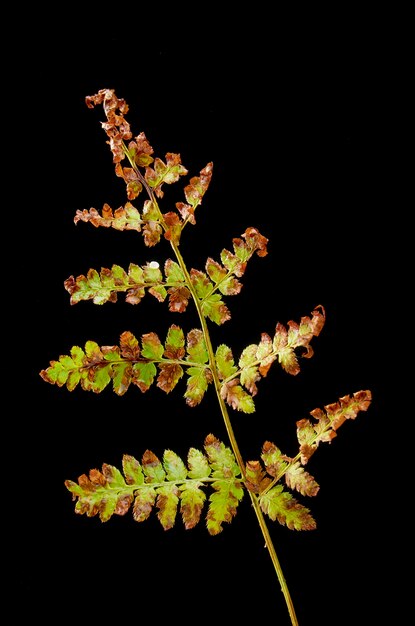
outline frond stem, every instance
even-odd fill
[[[170,242],[180,266],[184,274],[188,287],[192,294],[202,328],[209,357],[214,386],[231,446],[241,472],[242,477],[246,480],[246,474],[245,465],[235,437],[227,408],[225,402],[220,393],[221,385],[215,363],[215,357],[206,320],[203,314],[200,301],[195,292],[186,266],[184,262],[178,246],[174,242]],[[257,497],[253,493],[248,490],[255,513],[271,559],[282,590],[291,620],[292,626],[298,626],[298,622],[296,616],[294,607],[289,590],[270,535]]]
[[[225,402],[220,393],[221,385],[215,363],[215,356],[206,319],[202,310],[202,304],[196,293],[186,266],[177,243],[169,241],[186,280],[187,286],[191,293],[201,325],[209,358],[209,363],[211,370],[215,389],[229,440],[243,479],[246,480],[245,464],[237,443]],[[255,513],[271,559],[282,590],[291,620],[292,626],[298,626],[298,622],[289,590],[270,535],[257,497],[248,490]],[[135,163],[131,161],[128,151],[124,148],[125,152],[151,200],[156,205],[159,212],[161,225],[165,231],[166,226],[154,193],[150,188]]]

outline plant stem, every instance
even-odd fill
[[[178,262],[184,274],[187,285],[192,294],[204,335],[205,342],[209,357],[209,362],[213,378],[213,382],[230,443],[235,457],[244,480],[246,480],[245,464],[237,443],[225,402],[220,393],[221,385],[215,363],[215,357],[206,320],[201,309],[201,304],[195,292],[187,269],[177,244],[171,242],[172,247]],[[255,494],[248,490],[255,513],[263,536],[265,541],[265,546],[268,550],[283,593],[290,617],[292,626],[298,626],[298,622],[289,590],[278,558],[258,500]]]
[[[188,271],[177,243],[169,241],[185,278],[187,286],[192,295],[193,299],[201,325],[209,358],[209,364],[213,378],[213,382],[223,418],[232,450],[237,462],[244,481],[246,481],[245,464],[235,437],[226,404],[220,393],[221,385],[215,363],[215,356],[206,319],[203,313],[201,303],[195,291]],[[291,620],[292,626],[298,626],[298,622],[289,590],[262,512],[258,499],[255,494],[248,490],[257,519],[275,570],[282,590]],[[151,201],[157,206],[162,227],[166,230],[164,217],[159,208],[154,194],[124,146],[124,150],[130,162],[147,192]]]

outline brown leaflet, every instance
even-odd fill
[[[338,428],[348,419],[355,419],[357,415],[360,411],[367,411],[371,402],[372,396],[370,390],[362,390],[351,395],[347,395],[340,398],[338,402],[326,405],[323,410],[318,408],[309,413],[316,421],[312,422],[308,419],[304,419],[297,421],[297,437],[300,444],[301,462],[304,466],[314,453],[321,442],[331,442],[334,437],[336,437]]]
[[[165,223],[167,227],[164,236],[168,241],[172,241],[173,243],[178,244],[180,239],[181,231],[182,227],[182,223],[179,217],[175,212],[169,212],[163,215]]]
[[[162,232],[162,228],[158,222],[154,221],[147,221],[143,228],[144,240],[146,246],[151,247],[159,243]]]
[[[137,360],[140,355],[140,351],[138,341],[134,335],[129,331],[124,331],[120,337],[120,341],[121,355],[125,358],[131,360]]]
[[[257,229],[252,227],[248,227],[242,235],[245,240],[248,247],[252,255],[255,251],[259,257],[263,257],[268,254],[267,247],[268,239],[259,233]]]
[[[160,364],[159,367],[160,372],[157,378],[157,386],[161,389],[167,393],[171,392],[177,384],[180,379],[183,375],[183,370],[181,366],[177,364]]]
[[[248,461],[246,464],[246,487],[251,491],[255,493],[259,493],[265,489],[271,482],[270,478],[266,476],[266,474],[261,465],[259,461]]]
[[[129,124],[123,116],[128,112],[129,108],[124,99],[118,99],[113,89],[102,89],[97,94],[85,97],[85,101],[88,108],[92,108],[98,104],[102,104],[107,118],[107,122],[100,123],[109,138],[109,143],[113,156],[113,163],[119,163],[125,156],[123,149],[123,141],[131,139],[132,135]]]
[[[210,183],[212,175],[213,167],[213,163],[209,162],[200,172],[200,176],[198,177],[196,176],[191,178],[189,183],[184,189],[185,196],[188,203],[194,208],[198,205],[201,204],[202,198],[206,191]]]
[[[129,200],[133,200],[138,197],[141,192],[143,188],[142,184],[137,173],[133,168],[127,167],[123,167],[118,163],[115,168],[115,172],[117,176],[122,177],[127,186],[127,196]]]
[[[85,209],[81,211],[82,210],[77,210],[74,219],[75,225],[81,220],[85,222],[90,222],[93,226],[97,227],[101,226],[106,227],[110,227],[112,222],[113,216],[112,210],[108,204],[104,204],[102,212],[102,217],[99,213],[95,208],[91,208],[89,211]]]
[[[177,202],[176,207],[180,214],[183,220],[189,222],[193,225],[197,222],[196,221],[194,213],[195,209],[191,206],[188,204],[181,202]]]
[[[172,312],[183,312],[186,310],[191,294],[189,290],[186,286],[181,287],[171,287],[167,289],[169,296],[169,310]]]
[[[154,152],[145,135],[142,131],[136,138],[135,136],[135,141],[131,141],[128,145],[128,150],[134,161],[139,167],[145,167],[149,165],[153,162],[153,158],[151,156]]]

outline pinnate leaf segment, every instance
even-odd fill
[[[137,336],[128,330],[122,333],[118,345],[102,346],[92,339],[51,361],[40,373],[44,381],[73,391],[76,387],[99,394],[109,386],[119,397],[133,386],[145,393],[153,385],[168,394],[181,384],[186,404],[192,408],[201,403],[210,386],[214,388],[230,442],[230,448],[210,433],[206,438],[202,449],[190,448],[185,462],[172,450],[166,448],[160,460],[150,449],[145,451],[140,461],[126,453],[122,460],[122,471],[108,464],[80,476],[77,482],[66,480],[65,485],[76,502],[75,512],[107,521],[114,515],[125,515],[130,509],[136,522],[143,522],[156,509],[158,519],[165,530],[172,528],[179,514],[187,530],[196,527],[206,509],[205,521],[208,532],[213,536],[222,531],[223,524],[231,522],[244,495],[249,495],[283,592],[293,626],[297,623],[294,608],[263,515],[293,530],[313,530],[316,524],[309,510],[299,502],[298,496],[316,496],[319,484],[304,468],[320,443],[331,442],[342,424],[368,408],[371,402],[371,391],[359,391],[311,413],[311,418],[297,420],[298,453],[292,457],[283,454],[273,442],[265,441],[258,459],[245,462],[234,436],[229,409],[248,414],[255,412],[254,400],[260,380],[267,375],[273,363],[278,362],[286,373],[296,376],[300,370],[300,359],[313,357],[311,340],[319,335],[325,323],[325,309],[321,304],[297,322],[277,323],[273,333],[262,332],[257,343],[248,344],[236,359],[227,344],[212,345],[209,322],[220,326],[232,318],[227,297],[239,294],[247,265],[253,256],[266,257],[268,240],[255,227],[249,227],[220,252],[219,259],[207,258],[202,269],[187,267],[180,250],[181,237],[186,225],[196,225],[196,210],[201,204],[212,178],[213,166],[210,162],[184,186],[182,197],[170,211],[162,212],[159,202],[164,198],[165,186],[175,183],[188,174],[179,154],[167,153],[163,159],[156,156],[143,131],[134,137],[126,117],[129,105],[111,89],[103,89],[85,99],[89,109],[102,104],[106,119],[102,123],[112,155],[116,176],[125,181],[127,201],[115,210],[106,203],[99,212],[95,207],[76,211],[74,222],[121,231],[134,231],[142,236],[145,246],[151,248],[165,240],[174,254],[163,262],[131,263],[125,268],[115,264],[108,268],[90,269],[84,274],[69,277],[63,282],[73,305],[86,300],[98,305],[116,302],[121,293],[128,304],[139,305],[147,293],[161,303],[167,302],[170,313],[184,313],[192,302],[201,325],[185,331],[179,324],[171,324],[162,339],[154,330]]]
[[[318,483],[303,467],[321,442],[330,442],[341,424],[347,419],[354,419],[360,411],[367,411],[371,398],[370,392],[364,391],[343,398],[337,402],[310,413],[315,420],[304,419],[297,421],[297,434],[301,449],[294,459],[284,455],[274,443],[266,441],[263,446],[260,460],[246,462],[245,479],[231,449],[211,434],[206,437],[203,452],[192,447],[187,454],[187,466],[173,450],[165,450],[161,461],[150,449],[145,451],[140,462],[132,456],[125,454],[122,460],[123,474],[112,465],[103,464],[102,470],[94,469],[80,476],[77,483],[67,479],[65,484],[76,501],[75,512],[91,517],[97,514],[104,523],[114,514],[123,515],[131,508],[135,521],[141,522],[149,518],[154,505],[157,509],[157,517],[165,530],[172,528],[179,512],[186,529],[191,529],[199,522],[206,499],[206,489],[211,488],[206,517],[206,526],[209,533],[215,535],[222,531],[222,524],[231,522],[244,495],[246,489],[257,495],[260,508],[272,520],[295,530],[313,530],[316,526],[308,508],[299,503],[289,490],[297,491],[304,496],[315,496],[319,489]]]

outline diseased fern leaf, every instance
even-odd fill
[[[212,177],[213,163],[209,162],[200,172],[200,175],[192,177],[188,185],[184,189],[185,198],[188,204],[183,203],[181,202],[175,204],[185,222],[190,222],[192,225],[196,223],[194,215],[196,207],[200,205],[210,183]]]
[[[280,449],[272,442],[266,441],[263,446],[261,456],[265,469],[262,466],[260,461],[250,461],[246,463],[245,472],[245,484],[248,490],[258,495],[258,499],[262,510],[273,520],[277,520],[282,524],[297,530],[309,530],[315,528],[315,523],[308,509],[304,507],[288,492],[283,487],[280,482],[283,477],[287,487],[300,493],[304,496],[316,496],[319,490],[319,486],[312,475],[305,471],[303,467],[317,448],[321,441],[331,441],[336,435],[336,430],[343,424],[346,419],[354,419],[360,411],[367,411],[371,401],[371,391],[359,391],[350,396],[343,396],[338,402],[325,406],[325,411],[318,409],[312,410],[311,414],[317,421],[316,425],[305,419],[297,421],[297,434],[300,445],[300,451],[295,458],[291,458],[281,453]]]
[[[83,390],[100,393],[111,383],[114,392],[118,395],[123,395],[131,384],[137,385],[142,392],[146,392],[156,379],[159,388],[168,393],[174,389],[186,370],[187,376],[187,387],[184,396],[189,406],[194,406],[201,401],[212,378],[211,372],[207,365],[208,357],[202,331],[195,328],[188,333],[186,346],[184,334],[181,328],[175,325],[170,325],[164,345],[156,333],[152,332],[141,335],[141,348],[138,340],[129,330],[121,334],[119,346],[99,346],[95,341],[87,341],[84,350],[78,346],[72,347],[69,355],[61,355],[57,361],[50,361],[50,366],[39,373],[45,381],[60,387],[65,386],[70,392],[80,384]]]
[[[90,300],[99,305],[109,302],[116,302],[119,292],[126,292],[125,302],[132,304],[138,304],[144,296],[146,288],[158,301],[163,302],[168,295],[169,303],[169,310],[173,312],[185,312],[191,294],[185,283],[183,273],[178,264],[169,258],[164,265],[165,278],[158,263],[154,261],[148,263],[143,267],[131,263],[127,271],[118,265],[113,265],[111,269],[101,268],[100,273],[93,269],[88,270],[87,275],[71,276],[64,282],[64,286],[71,296],[70,301],[72,305],[84,300]]]
[[[266,376],[273,362],[278,359],[285,371],[291,374],[297,374],[300,370],[295,349],[303,348],[302,357],[310,358],[314,354],[309,342],[314,336],[318,336],[325,322],[325,314],[324,309],[320,304],[312,313],[311,317],[306,316],[301,318],[300,325],[292,321],[288,322],[288,330],[281,324],[277,323],[274,339],[266,333],[262,333],[260,344],[251,344],[242,351],[237,367],[235,363],[231,349],[223,344],[217,348],[215,357],[219,378],[222,382],[221,395],[232,408],[247,413],[255,412],[255,407],[253,399],[258,390],[256,384],[261,378]]]
[[[303,495],[313,496],[317,494],[319,487],[312,476],[303,470],[299,462],[285,456],[274,443],[268,441],[263,444],[261,458],[264,463],[265,471],[259,461],[249,461],[246,465],[247,488],[258,496],[259,503],[263,512],[269,516],[273,521],[277,521],[291,529],[300,530],[312,530],[316,526],[309,510],[299,503],[283,486],[279,481],[284,477],[287,486],[298,491]]]
[[[139,233],[146,222],[142,217],[137,209],[128,201],[124,206],[113,211],[109,204],[104,203],[101,216],[95,208],[81,210],[77,210],[74,219],[75,225],[80,221],[89,222],[96,227],[103,227],[107,228],[111,227],[118,231],[127,230],[135,230]]]
[[[213,492],[209,498],[206,520],[206,525],[209,533],[215,535],[223,530],[222,523],[231,522],[236,513],[237,507],[244,494],[241,481],[239,468],[231,450],[212,435],[207,435],[204,444],[205,454],[199,450],[190,448],[187,459],[187,466],[177,454],[170,450],[165,450],[162,462],[152,451],[146,450],[140,462],[130,455],[124,455],[122,463],[124,476],[113,466],[103,464],[102,471],[94,469],[78,478],[78,482],[66,480],[65,485],[76,502],[75,511],[90,517],[98,515],[102,522],[108,521],[112,515],[124,515],[131,507],[135,521],[141,522],[148,519],[154,507],[158,508],[157,517],[165,530],[173,527],[179,510],[186,529],[191,529],[199,523],[206,498],[205,489],[211,485]]]
[[[366,411],[371,403],[372,395],[369,390],[362,390],[351,395],[342,396],[339,401],[325,406],[323,410],[318,408],[313,410],[310,414],[314,418],[315,422],[305,419],[297,421],[297,437],[300,444],[300,455],[301,463],[305,465],[317,448],[320,442],[331,442],[336,435],[339,427],[348,419],[355,419],[357,415],[360,411]]]
[[[195,224],[194,212],[197,206],[201,204],[204,195],[210,183],[212,175],[213,163],[209,163],[200,171],[200,175],[192,177],[184,189],[185,198],[187,203],[181,202],[176,203],[177,213],[173,212],[162,214],[155,199],[164,197],[163,184],[173,184],[189,172],[181,162],[180,154],[167,152],[164,159],[152,156],[154,151],[143,132],[134,138],[124,115],[129,111],[125,101],[117,98],[113,89],[102,89],[96,94],[86,97],[86,104],[90,109],[102,103],[107,119],[102,125],[109,139],[108,143],[112,152],[116,175],[125,181],[128,201],[136,199],[145,188],[152,199],[145,202],[142,216],[136,217],[136,230],[142,230],[146,246],[152,246],[158,244],[163,230],[165,238],[175,244],[179,243],[182,230],[187,223]],[[95,226],[112,226],[119,229],[124,229],[121,212],[114,216],[106,208],[101,220],[95,208],[90,211],[78,212],[75,220],[91,221]],[[123,166],[121,162],[127,158],[131,167]]]
[[[205,265],[206,272],[194,269],[190,270],[190,278],[197,297],[201,300],[201,308],[203,315],[215,323],[220,325],[230,319],[231,315],[228,308],[222,299],[221,294],[227,296],[239,294],[242,284],[235,278],[243,276],[248,261],[255,252],[262,257],[267,254],[266,246],[268,241],[257,229],[250,227],[242,235],[243,239],[237,238],[233,239],[234,254],[225,249],[220,253],[223,266],[209,257]]]
[[[300,504],[291,494],[283,489],[280,484],[273,487],[264,494],[259,496],[259,501],[262,511],[270,517],[273,521],[277,520],[280,524],[285,525],[290,529],[299,530],[312,530],[316,528],[316,524],[310,513],[309,509]]]
[[[100,273],[93,269],[89,269],[87,275],[71,276],[64,282],[64,286],[71,296],[70,301],[72,305],[84,300],[92,300],[94,304],[103,304],[107,302],[116,302],[118,292],[127,292],[125,300],[131,304],[138,304],[145,295],[145,288],[159,301],[164,301],[167,295],[163,282],[163,277],[157,262],[151,262],[142,267],[131,263],[127,273],[122,267],[114,264],[111,269],[101,268]]]
[[[166,162],[156,156],[153,167],[147,166],[145,170],[145,179],[149,186],[154,190],[157,197],[162,198],[164,194],[162,187],[163,184],[171,184],[178,181],[180,176],[186,175],[188,172],[186,168],[181,164],[181,158],[179,154],[167,153],[165,156]]]

